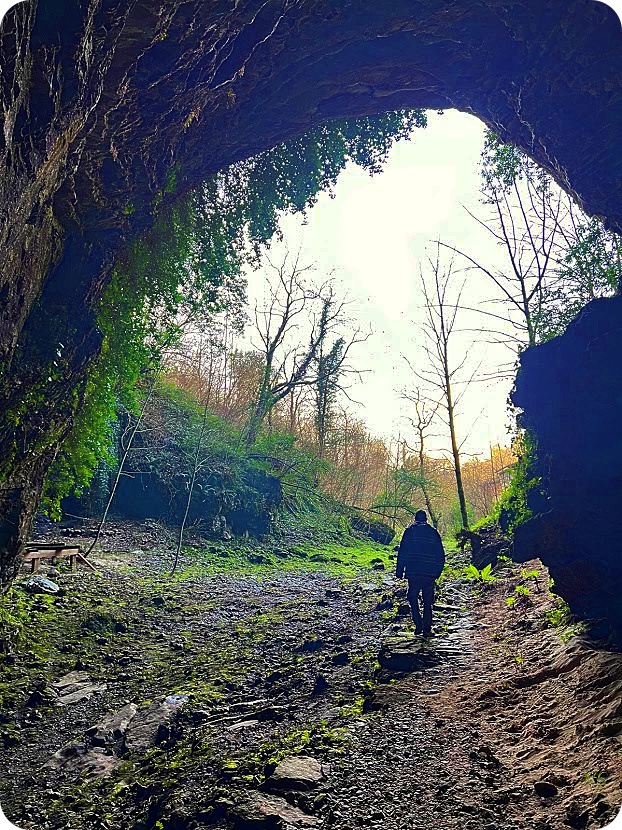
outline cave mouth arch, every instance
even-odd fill
[[[154,200],[173,201],[165,186],[174,168],[181,191],[192,189],[211,173],[334,118],[356,117],[400,109],[456,109],[476,115],[504,139],[521,147],[565,188],[588,213],[601,216],[622,231],[622,156],[618,153],[622,124],[622,33],[613,9],[592,0],[505,3],[501,0],[457,0],[449,6],[439,0],[398,0],[392,3],[319,1],[310,5],[251,0],[246,4],[164,1],[148,8],[125,0],[86,1],[81,10],[69,0],[61,10],[50,0],[32,0],[15,5],[2,20],[2,94],[5,120],[0,149],[3,187],[0,226],[5,266],[0,277],[0,398],[4,422],[0,431],[0,581],[6,587],[16,572],[20,544],[27,538],[48,467],[71,427],[73,398],[99,345],[92,309],[121,247],[152,224]],[[64,342],[65,367],[35,400],[27,400],[33,381],[15,359],[45,287],[44,303],[57,315]],[[55,344],[51,342],[41,361],[52,359]]]

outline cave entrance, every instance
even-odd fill
[[[20,545],[27,537],[49,466],[73,423],[76,395],[100,346],[94,311],[120,250],[153,222],[154,212],[205,180],[206,176],[334,118],[349,118],[408,108],[455,109],[476,115],[504,139],[521,147],[579,201],[588,213],[606,217],[615,229],[622,229],[620,134],[622,130],[622,57],[620,25],[612,9],[590,0],[549,4],[457,1],[449,8],[436,0],[343,4],[319,3],[310,8],[255,2],[225,10],[197,1],[182,5],[167,1],[161,10],[128,5],[120,16],[110,3],[90,4],[83,14],[50,15],[50,4],[18,4],[4,18],[2,63],[4,102],[2,232],[5,266],[1,276],[0,357],[3,373],[1,388],[0,471],[0,567],[3,586],[13,579]],[[52,322],[55,336],[40,340],[31,354],[31,335],[43,322]]]

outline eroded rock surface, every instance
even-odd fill
[[[87,735],[95,746],[104,746],[122,740],[125,736],[128,727],[139,708],[134,703],[128,703],[117,711],[111,713],[102,719],[99,723],[87,730]]]
[[[98,747],[88,747],[84,744],[71,743],[60,749],[46,762],[46,766],[55,770],[63,769],[67,773],[74,773],[80,781],[88,781],[100,778],[105,778],[112,774],[121,761],[114,753]]]
[[[52,580],[40,575],[29,578],[24,584],[24,589],[31,593],[35,593],[49,594],[53,595],[59,592],[59,586]]]
[[[132,719],[125,736],[125,746],[128,751],[143,751],[167,739],[169,735],[171,722],[176,712],[188,700],[188,696],[175,694],[167,697],[138,712]]]

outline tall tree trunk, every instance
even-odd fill
[[[461,462],[455,427],[455,417],[453,397],[450,377],[446,368],[445,372],[446,390],[446,401],[450,433],[451,445],[454,467],[457,493],[459,502],[462,525],[463,529],[469,529],[468,515],[463,483],[462,474]]]
[[[272,365],[269,361],[264,368],[256,402],[249,420],[246,427],[245,436],[245,442],[247,449],[251,448],[257,439],[261,427],[266,416],[270,410],[272,405],[270,388],[270,384],[272,373]]]

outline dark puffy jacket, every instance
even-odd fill
[[[404,532],[399,548],[396,571],[397,578],[401,578],[406,573],[407,577],[421,575],[433,576],[436,580],[440,575],[445,563],[445,555],[440,535],[434,527],[427,523],[412,523]]]

